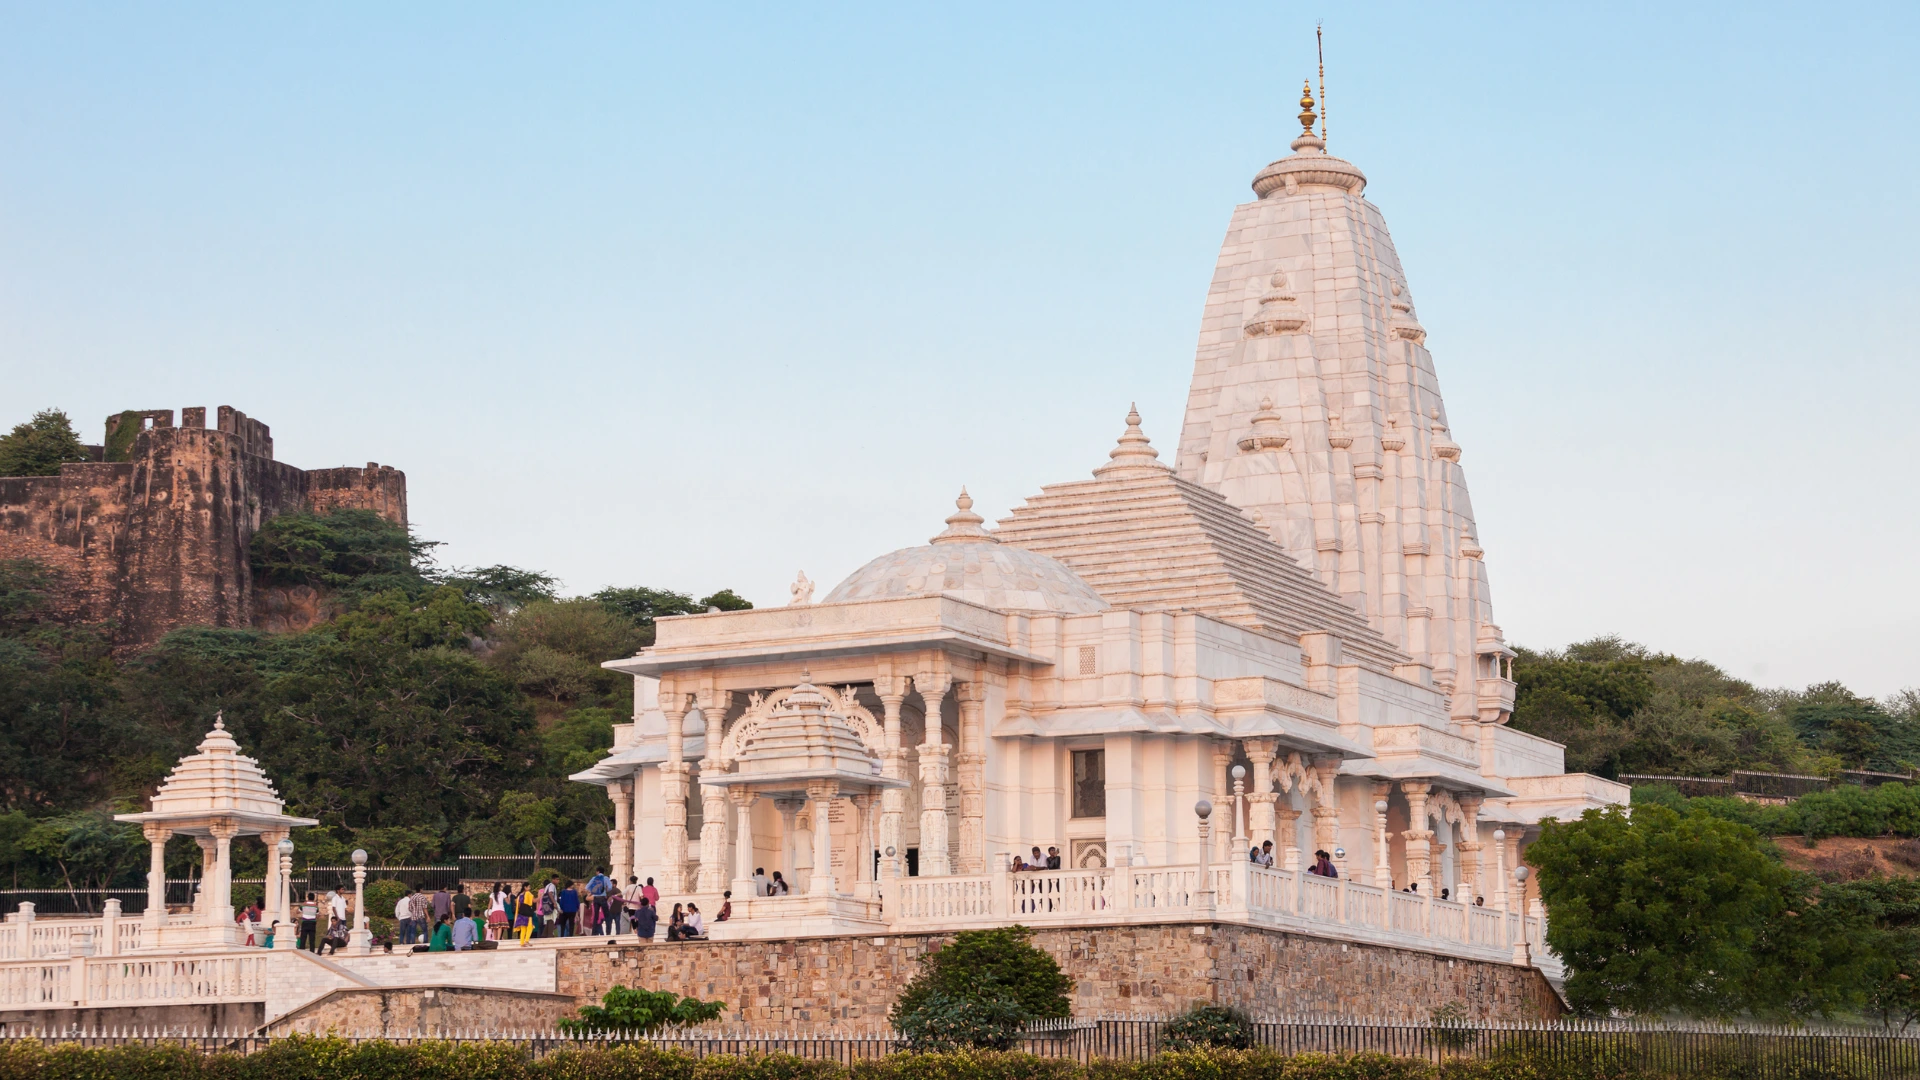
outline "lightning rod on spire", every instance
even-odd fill
[[[1321,21],[1316,21],[1316,44],[1319,66],[1319,106],[1321,125],[1320,137],[1324,145],[1327,135],[1324,78],[1324,52],[1322,26]]]

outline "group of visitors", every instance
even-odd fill
[[[793,891],[791,883],[784,878],[781,871],[776,870],[769,877],[764,868],[756,867],[752,878],[756,897],[775,897],[791,895]],[[730,897],[731,893],[726,894]]]
[[[1307,873],[1326,878],[1336,878],[1340,876],[1338,869],[1334,864],[1330,853],[1325,850],[1316,850],[1314,854],[1315,862],[1307,868]],[[1268,869],[1274,868],[1275,864],[1273,841],[1268,840],[1249,850],[1249,861],[1255,865]]]
[[[1050,846],[1043,857],[1040,846],[1036,845],[1031,848],[1031,861],[1017,855],[1012,858],[1011,872],[1020,872],[1050,870],[1058,870],[1062,868],[1063,861],[1058,848]]]

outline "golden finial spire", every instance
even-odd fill
[[[1311,136],[1317,116],[1314,110],[1315,103],[1310,80],[1303,80],[1303,88],[1301,102],[1302,111],[1298,117],[1303,126],[1303,134]]]

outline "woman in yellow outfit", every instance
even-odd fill
[[[516,899],[514,927],[521,943],[524,947],[532,936],[535,926],[535,915],[538,899],[529,884],[523,884]]]

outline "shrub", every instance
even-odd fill
[[[1196,1004],[1167,1025],[1161,1034],[1161,1047],[1168,1050],[1192,1050],[1208,1048],[1247,1049],[1253,1045],[1253,1029],[1250,1020],[1237,1010],[1213,1004]]]
[[[578,1019],[564,1019],[559,1022],[561,1029],[569,1033],[617,1032],[627,1034],[649,1034],[666,1027],[684,1027],[716,1019],[726,1010],[726,1003],[718,1001],[707,1002],[691,997],[680,997],[671,992],[627,988],[617,984],[603,995],[601,1006],[581,1006]]]
[[[889,1017],[914,1050],[1009,1049],[1022,1026],[1032,1020],[1066,1018],[1072,1014],[1068,994],[1074,985],[1050,955],[1031,944],[1032,930],[1018,926],[958,933],[949,944],[921,958],[922,970],[903,991]]]

